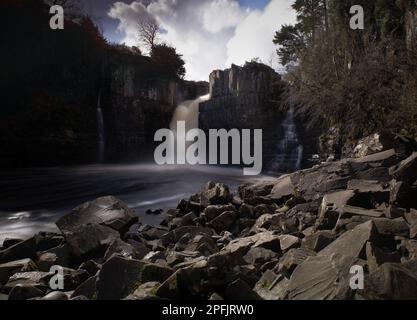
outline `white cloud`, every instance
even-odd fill
[[[275,48],[272,42],[274,32],[284,23],[294,22],[294,17],[289,9],[291,0],[271,0],[270,4],[262,11],[245,9],[239,5],[237,0],[153,0],[147,4],[137,1],[127,4],[123,2],[115,2],[109,12],[109,16],[119,20],[119,30],[125,33],[124,41],[128,45],[138,45],[138,37],[137,26],[139,19],[151,15],[160,23],[162,28],[166,31],[161,37],[163,41],[176,47],[183,56],[186,62],[187,78],[195,80],[207,80],[211,70],[228,68],[231,63],[240,64],[257,56],[266,63],[275,55]]]

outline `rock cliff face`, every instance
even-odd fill
[[[152,159],[155,145],[153,142],[154,134],[158,129],[168,128],[177,104],[183,100],[192,99],[208,93],[208,84],[204,82],[194,82],[147,77],[143,69],[147,61],[139,62],[126,59],[110,66],[106,81],[104,111],[106,138],[106,161],[132,161]]]
[[[282,98],[284,83],[276,72],[267,66],[256,63],[248,63],[243,67],[234,65],[229,69],[222,71],[214,71],[210,76],[210,100],[200,104],[200,128],[205,131],[224,128],[228,130],[235,128],[240,129],[263,129],[263,157],[264,169],[283,172],[296,170],[302,163],[302,141],[298,140],[297,127],[292,110],[284,105]]]

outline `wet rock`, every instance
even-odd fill
[[[305,237],[302,242],[302,247],[304,247],[308,249],[316,252],[320,252],[322,250],[336,239],[336,235],[332,232],[328,231],[319,231],[317,232],[312,234]]]
[[[381,266],[375,271],[365,278],[365,290],[358,293],[366,299],[377,300],[408,300],[417,297],[417,275],[411,272],[402,265],[393,263],[386,263]]]
[[[287,294],[287,288],[289,283],[288,279],[281,275],[278,275],[272,271],[268,269],[263,275],[255,286],[254,290],[262,299],[267,300],[284,300]]]
[[[227,185],[221,183],[209,182],[203,189],[200,194],[201,204],[202,206],[206,207],[210,205],[218,205],[227,204],[231,201],[233,197]]]
[[[53,291],[44,296],[41,300],[61,301],[68,300],[68,295],[63,292],[57,291]]]
[[[32,285],[24,284],[19,284],[15,286],[14,286],[9,293],[8,300],[19,301],[24,300],[28,300],[34,298],[42,297],[45,293],[41,290]]]
[[[259,300],[261,299],[257,293],[251,289],[247,283],[239,279],[238,279],[227,286],[225,293],[225,298],[228,300],[233,300],[248,301]]]
[[[74,257],[85,261],[91,259],[98,255],[102,255],[107,249],[109,245],[119,238],[119,233],[111,228],[95,224],[97,225],[81,225],[72,229],[74,230],[66,234],[66,238],[69,250]]]
[[[122,234],[128,231],[130,226],[137,222],[138,218],[134,210],[130,209],[126,204],[114,197],[111,196],[107,197],[102,197],[90,202],[85,203],[74,209],[68,214],[59,219],[56,223],[59,229],[65,234],[69,232],[77,232],[80,226],[90,224],[98,224],[103,225],[120,232]]]
[[[23,259],[15,261],[14,261],[3,264],[0,264],[0,284],[5,284],[10,277],[14,274],[19,272],[23,272],[36,271],[37,267],[35,263],[30,259]]]
[[[206,225],[212,228],[218,233],[220,234],[222,231],[226,231],[230,230],[231,226],[232,226],[236,219],[236,213],[233,211],[228,211],[223,213],[211,221]]]
[[[417,152],[415,152],[409,157],[397,165],[391,168],[390,170],[390,174],[398,181],[403,181],[412,184],[417,180]]]
[[[376,227],[372,221],[369,221],[358,226],[352,230],[346,232],[333,242],[321,251],[319,252],[319,256],[330,256],[336,254],[352,257],[359,258],[365,258],[366,254],[365,255],[366,243],[369,242],[377,242],[379,237]]]
[[[351,267],[355,265],[360,265],[359,259],[351,257],[343,256],[336,254],[329,255],[310,257],[295,269],[289,282],[288,289],[288,298],[291,300],[348,300],[352,297],[352,293],[349,282],[352,276],[349,272]]]
[[[213,206],[208,206],[204,211],[203,213],[205,217],[207,222],[211,221],[225,212],[230,211],[228,212],[232,212],[236,210],[234,206],[232,205],[217,205],[215,206],[211,205]]]
[[[14,238],[7,238],[3,240],[2,248],[3,250],[11,247],[23,241],[24,241],[24,239]]]
[[[97,280],[97,276],[94,276],[89,278],[78,286],[74,291],[70,298],[72,298],[80,296],[83,296],[89,299],[97,299],[97,288],[96,284]]]

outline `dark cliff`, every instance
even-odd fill
[[[210,100],[200,105],[200,128],[206,131],[210,129],[263,129],[263,156],[264,170],[285,172],[294,170],[306,164],[303,156],[304,150],[300,137],[306,137],[302,132],[302,124],[297,125],[293,109],[282,100],[286,84],[273,69],[265,65],[253,62],[241,67],[234,65],[229,69],[222,71],[214,71],[210,76]]]

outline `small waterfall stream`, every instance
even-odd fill
[[[300,143],[298,138],[294,116],[294,108],[291,106],[286,115],[284,120],[281,124],[284,133],[284,137],[279,141],[277,148],[277,155],[274,160],[271,166],[274,171],[279,172],[291,172],[296,171],[301,169],[302,162],[303,158],[304,147]]]
[[[98,144],[97,159],[98,163],[103,163],[104,159],[105,151],[105,139],[104,120],[103,113],[101,105],[102,92],[100,91],[98,95],[97,104],[96,114],[97,124]]]

